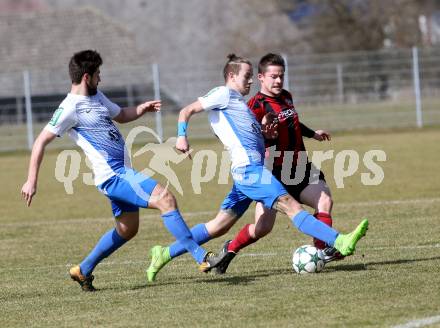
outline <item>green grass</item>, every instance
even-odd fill
[[[440,200],[438,190],[440,175],[438,171],[440,131],[432,129],[380,133],[336,135],[330,143],[307,142],[308,149],[334,149],[335,154],[344,149],[356,149],[361,156],[369,149],[383,149],[387,155],[387,162],[380,163],[385,173],[385,180],[378,186],[361,185],[360,173],[369,171],[361,165],[357,173],[344,181],[345,189],[336,188],[333,176],[333,161],[325,162],[324,170],[333,193],[335,226],[344,232],[352,229],[363,216],[370,220],[370,229],[365,239],[360,242],[356,254],[340,262],[328,264],[322,273],[308,276],[295,275],[290,267],[293,248],[310,242],[310,238],[299,233],[281,214],[271,234],[243,251],[232,263],[226,275],[200,274],[190,255],[181,256],[165,267],[154,284],[147,284],[144,272],[148,264],[147,252],[154,244],[167,244],[172,240],[162,224],[159,214],[151,210],[141,210],[142,221],[138,236],[97,267],[95,285],[100,291],[93,294],[83,293],[67,276],[68,265],[78,263],[92,248],[103,232],[112,227],[111,211],[107,200],[92,186],[84,185],[80,178],[73,183],[74,195],[67,195],[62,184],[53,177],[58,152],[50,151],[44,159],[37,194],[31,207],[26,208],[18,193],[26,176],[28,153],[8,153],[0,156],[0,200],[0,327],[119,326],[171,327],[175,326],[260,327],[389,327],[416,319],[439,315],[440,285],[439,224]],[[173,166],[182,184],[185,197],[176,196],[190,226],[208,220],[215,214],[229,187],[217,184],[217,179],[202,185],[202,194],[193,194],[190,181],[192,161],[186,159],[180,166]],[[251,209],[228,234],[207,244],[207,249],[218,250],[225,239],[232,238],[241,226],[254,220]],[[193,148],[221,151],[218,141],[194,141]],[[142,169],[148,162],[148,156],[139,156],[135,161],[135,167]],[[90,171],[82,164],[81,174]]]

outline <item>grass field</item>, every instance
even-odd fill
[[[345,189],[335,188],[332,161],[325,162],[324,170],[333,192],[335,226],[342,231],[351,230],[362,217],[370,219],[370,229],[365,239],[360,242],[355,255],[340,262],[328,264],[322,273],[305,276],[295,275],[291,268],[291,255],[294,248],[310,242],[310,238],[299,233],[285,217],[279,216],[272,234],[243,251],[232,263],[226,275],[200,274],[190,255],[182,256],[165,267],[154,284],[147,284],[144,272],[148,264],[147,252],[154,244],[168,244],[172,239],[163,226],[157,211],[141,210],[142,221],[138,236],[95,269],[97,293],[84,293],[68,277],[67,268],[81,260],[105,231],[112,227],[111,211],[107,201],[93,186],[87,186],[78,178],[73,184],[74,195],[67,195],[62,184],[53,177],[58,151],[49,152],[44,159],[37,194],[31,208],[26,208],[18,193],[26,176],[28,153],[10,153],[0,155],[0,200],[0,327],[57,327],[66,326],[89,327],[129,326],[158,327],[392,327],[412,321],[440,315],[440,235],[439,150],[440,130],[426,129],[377,133],[336,135],[328,144],[307,142],[308,149],[334,149],[336,153],[343,149],[355,149],[362,156],[367,150],[380,149],[386,152],[388,161],[379,163],[385,172],[385,180],[378,186],[363,186],[360,177],[362,172],[369,172],[362,164],[356,174],[344,180]],[[202,185],[202,194],[194,194],[190,182],[192,161],[186,160],[181,164],[173,167],[180,178],[185,195],[177,198],[188,223],[192,225],[212,219],[228,189],[228,185],[217,185],[217,179]],[[218,251],[225,239],[232,238],[242,225],[253,220],[251,209],[225,237],[208,242],[206,248]],[[195,141],[194,148],[221,151],[218,141]],[[149,158],[141,156],[135,159],[135,168],[144,168]],[[82,164],[81,173],[90,171]]]

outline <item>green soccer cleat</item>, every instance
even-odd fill
[[[365,235],[368,228],[369,223],[367,219],[363,219],[356,229],[350,233],[346,234],[339,234],[335,241],[334,246],[343,256],[347,256],[352,254],[355,250],[357,242]]]
[[[146,270],[148,283],[149,282],[154,282],[157,274],[167,263],[171,261],[171,259],[169,247],[163,247],[158,245],[153,247],[150,251],[151,261],[151,263],[148,269]]]

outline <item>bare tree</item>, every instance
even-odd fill
[[[382,49],[386,43],[398,47],[409,47],[421,44],[422,38],[419,26],[419,16],[429,3],[432,7],[432,1],[402,0],[370,0],[366,1],[352,0],[309,0],[301,2],[301,6],[307,5],[313,8],[312,13],[304,19],[305,23],[301,24],[303,36],[309,43],[314,51],[319,53]],[[279,7],[283,10],[291,11],[297,9],[299,5],[292,5],[292,1],[282,0],[277,0]]]

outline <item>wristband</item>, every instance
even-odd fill
[[[178,136],[185,136],[188,134],[186,133],[188,124],[187,122],[178,122],[178,126],[177,133]]]

